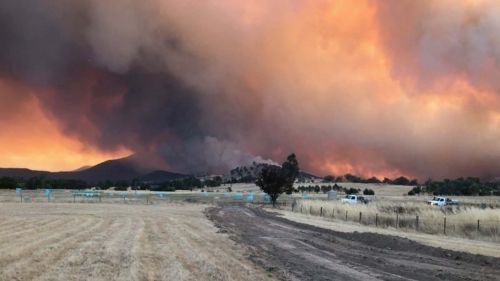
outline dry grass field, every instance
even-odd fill
[[[185,204],[153,205],[99,204],[0,203],[0,280],[150,280],[271,280],[267,272],[257,267],[246,258],[246,249],[230,240],[225,234],[217,233],[217,229],[206,217],[203,212],[205,205]]]
[[[426,245],[460,252],[465,252],[500,258],[500,243],[488,241],[473,240],[465,238],[440,235],[434,235],[417,232],[407,231],[403,232],[394,228],[377,228],[373,226],[361,225],[354,222],[346,222],[339,220],[333,220],[324,217],[312,216],[306,214],[302,214],[285,210],[273,210],[281,215],[285,219],[296,222],[315,226],[340,232],[353,233],[376,233],[385,235],[398,236]]]
[[[313,200],[298,200],[293,211],[316,216],[321,216],[340,221],[348,221],[385,228],[390,227],[403,231],[415,231],[432,234],[442,234],[496,242],[500,242],[500,209],[492,208],[483,208],[472,206],[451,206],[442,208],[435,206],[430,206],[423,202],[413,201],[408,202],[386,200],[372,202],[368,204],[344,204],[339,201]]]

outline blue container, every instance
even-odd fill
[[[246,201],[249,202],[253,202],[254,198],[254,194],[253,193],[249,193],[247,196]]]
[[[234,194],[233,199],[236,200],[243,200],[243,195],[239,192],[238,192]]]

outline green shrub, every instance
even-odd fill
[[[363,192],[364,195],[375,195],[375,194],[374,190],[366,188],[365,188]]]

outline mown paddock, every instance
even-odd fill
[[[0,280],[272,280],[268,273],[248,260],[246,247],[237,244],[221,233],[203,213],[207,205],[176,203],[157,205],[126,204],[32,203],[28,204],[10,203],[0,203]]]

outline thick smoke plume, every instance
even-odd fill
[[[500,120],[499,93],[500,23],[498,19],[500,7],[495,1],[415,1],[405,0],[383,1],[304,1],[294,0],[272,1],[244,1],[82,0],[66,1],[4,0],[0,5],[0,82],[32,89],[15,95],[2,93],[6,106],[32,97],[65,134],[101,151],[113,151],[122,147],[142,155],[160,155],[150,161],[181,172],[220,172],[239,165],[270,158],[279,161],[292,151],[297,154],[303,168],[319,174],[351,172],[364,175],[391,176],[402,174],[418,177],[446,177],[463,175],[494,176],[500,174]]]

